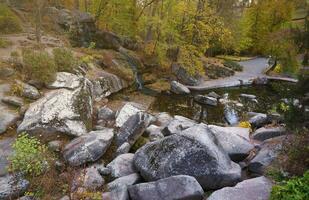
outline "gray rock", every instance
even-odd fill
[[[171,91],[176,94],[190,94],[190,91],[187,87],[176,81],[172,81],[171,84]]]
[[[68,144],[65,147],[63,151],[63,155],[66,161],[72,166],[78,166],[84,164],[88,162],[93,162],[99,159],[106,151],[110,145],[114,136],[113,129],[107,129],[106,127],[106,129],[98,131],[93,131],[85,135],[79,137],[73,140]]]
[[[124,186],[130,186],[140,182],[142,179],[140,175],[136,173],[135,173],[133,174],[132,174],[118,178],[111,182],[107,184],[107,188],[109,189],[109,191],[115,190],[113,189],[118,188]]]
[[[258,128],[263,126],[269,123],[270,123],[270,121],[267,116],[266,114],[258,113],[258,114],[252,117],[248,120],[250,123],[254,128]]]
[[[283,127],[277,127],[265,128],[263,127],[258,129],[252,134],[252,138],[256,140],[263,141],[272,138],[284,135],[287,133],[285,128]]]
[[[26,180],[21,178],[20,176],[6,175],[7,176],[0,177],[0,199],[3,200],[8,200],[16,198],[23,195],[24,191],[25,193],[29,185],[29,182]]]
[[[27,133],[38,132],[50,133],[59,132],[64,133],[75,136],[79,136],[84,134],[88,132],[91,128],[92,122],[92,115],[93,111],[92,106],[92,85],[86,78],[82,85],[78,88],[74,90],[62,89],[52,91],[48,93],[41,99],[31,104],[29,108],[26,112],[23,121],[19,126],[17,131],[19,132],[29,132]]]
[[[59,72],[57,73],[56,74],[56,80],[52,83],[50,83],[47,87],[51,89],[58,89],[62,88],[71,89],[73,90],[79,87],[82,81],[82,77],[78,77],[77,75],[66,72]]]
[[[177,116],[177,114],[171,122],[162,130],[162,132],[165,136],[174,134],[178,133],[195,125],[196,125],[196,122],[190,119],[181,116]]]
[[[259,177],[257,178],[249,179],[241,182],[236,185],[237,186],[223,188],[212,193],[208,199],[206,200],[260,200],[267,200],[270,198],[271,188],[272,190],[272,185],[271,181],[264,177]]]
[[[109,168],[111,171],[111,176],[114,178],[118,178],[124,176],[130,175],[131,174],[136,173],[136,170],[133,164],[133,160],[134,154],[128,153],[126,154],[122,154],[118,156],[110,163],[105,167]]]
[[[104,180],[95,167],[87,167],[89,168],[79,170],[78,174],[77,175],[73,181],[72,189],[73,191],[77,190],[77,188],[81,187],[86,189],[87,190],[94,191],[98,189],[103,186],[105,181]]]
[[[107,97],[114,93],[118,92],[123,89],[127,87],[128,87],[128,85],[125,81],[121,79],[117,76],[113,74],[108,73],[103,71],[100,71],[100,75],[99,73],[95,78],[90,78],[93,84],[94,88],[94,96],[96,101],[99,101],[106,97]]]
[[[213,106],[217,106],[218,104],[218,102],[216,98],[211,97],[203,95],[196,95],[194,98],[195,101],[202,104]]]
[[[117,127],[121,127],[130,117],[142,111],[142,110],[140,107],[142,106],[134,103],[126,103],[118,113],[116,119],[116,125]]]
[[[176,175],[188,175],[196,178],[203,188],[208,189],[216,189],[221,187],[233,185],[239,181],[241,176],[241,170],[238,164],[231,161],[227,154],[217,141],[217,140],[207,126],[203,125],[196,125],[181,132],[154,142],[149,143],[142,147],[135,153],[134,160],[134,164],[145,180],[152,181]]]
[[[15,96],[5,96],[7,97],[3,97],[1,100],[2,102],[12,106],[18,107],[22,107],[24,103],[23,104],[23,99]]]
[[[111,174],[111,170],[109,168],[102,166],[97,166],[97,169],[99,173],[103,176],[109,176]]]
[[[110,120],[114,120],[115,118],[115,112],[109,108],[105,106],[98,109],[98,119],[101,120],[109,121]]]
[[[14,75],[15,71],[13,68],[9,67],[0,67],[0,78],[6,78],[11,76]]]
[[[123,154],[125,154],[129,152],[131,147],[131,145],[127,142],[123,143],[120,147],[117,148],[116,152],[116,156]]]
[[[266,77],[259,77],[255,79],[254,78],[253,83],[255,85],[266,85],[268,82],[268,78]]]
[[[0,134],[6,132],[6,131],[10,126],[14,125],[17,120],[18,120],[19,116],[16,112],[10,110],[0,105],[1,110],[0,115]]]
[[[202,188],[199,184],[194,177],[182,175],[177,175],[179,176],[174,176],[167,178],[159,180],[155,182],[144,183],[132,186],[129,187],[129,193],[132,200],[202,200],[204,192]]]
[[[151,132],[149,135],[149,139],[151,142],[159,140],[165,137],[164,136],[161,132],[162,131],[154,131],[155,132]]]
[[[10,162],[9,164],[8,158],[13,155],[14,152],[12,148],[12,145],[15,140],[15,138],[8,138],[0,140],[0,176],[3,176],[7,174],[8,173],[8,169]]]
[[[70,197],[66,195],[67,196],[64,196],[60,199],[58,200],[70,200]]]
[[[26,195],[28,196],[24,196],[17,199],[18,200],[35,200],[37,199],[33,196],[32,196]]]
[[[165,112],[161,112],[163,113],[159,113],[155,116],[157,119],[157,120],[156,124],[161,127],[164,127],[168,125],[173,118],[174,117],[169,116],[171,115]]]
[[[227,121],[229,125],[234,125],[238,124],[239,120],[239,117],[237,112],[233,107],[229,105],[225,105],[224,110],[224,117],[226,121]]]
[[[218,94],[212,91],[213,92],[208,93],[208,96],[211,97],[218,99],[222,97]]]
[[[263,174],[266,167],[270,165],[274,159],[275,160],[277,158],[278,154],[282,148],[282,144],[285,139],[285,136],[280,136],[282,137],[271,138],[273,139],[266,140],[260,145],[260,149],[256,156],[249,162],[248,167],[249,171],[259,174]]]
[[[208,126],[217,139],[217,141],[221,144],[223,148],[234,162],[239,162],[243,160],[249,155],[250,151],[254,149],[254,145],[249,142],[250,141],[241,136],[236,133],[235,134],[235,130],[240,130],[240,132],[242,128],[232,127],[222,127],[211,125]],[[249,131],[250,130],[246,129],[244,130],[248,131],[248,135],[249,135]]]
[[[256,96],[255,95],[247,94],[240,94],[240,97],[247,99],[254,100],[252,99],[256,99]]]
[[[171,67],[172,71],[172,72],[177,78],[179,82],[186,85],[195,86],[199,84],[199,81],[194,77],[189,74],[181,65],[182,64],[177,63],[173,63]]]
[[[48,145],[49,150],[56,152],[60,152],[61,150],[62,145],[62,141],[58,140],[56,140],[49,142]]]
[[[116,138],[116,142],[118,146],[120,146],[125,143],[127,142],[131,145],[133,145],[137,140],[144,132],[146,128],[147,127],[148,127],[151,122],[151,117],[149,114],[141,112],[138,113],[132,116],[123,124],[119,130]]]
[[[127,186],[123,186],[115,188],[110,192],[106,192],[102,194],[102,199],[107,200],[130,200],[128,191]]]
[[[39,99],[41,97],[40,93],[37,88],[34,87],[26,83],[24,83],[18,80],[16,80],[16,82],[22,89],[22,96],[30,99],[35,100]]]

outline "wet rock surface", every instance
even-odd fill
[[[17,175],[18,176],[9,175],[5,175],[7,176],[0,177],[0,199],[3,200],[9,200],[13,198],[16,198],[23,195],[24,191],[25,193],[29,185],[29,182],[26,180]]]

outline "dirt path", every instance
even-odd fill
[[[264,74],[264,73],[268,68],[269,67],[267,58],[255,58],[250,60],[246,61],[239,62],[239,64],[243,66],[243,71],[241,72],[236,72],[235,75],[229,77],[212,80],[205,81],[200,84],[201,85],[195,86],[187,86],[189,89],[194,90],[198,90],[198,91],[210,89],[221,88],[237,86],[244,85],[251,85],[253,80],[259,77],[265,77],[272,80],[280,80],[293,82],[297,82],[297,80],[289,78],[277,77],[271,77]]]

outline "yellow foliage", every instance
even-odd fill
[[[239,127],[245,128],[249,128],[251,131],[251,126],[250,122],[246,121],[243,121],[239,123]]]

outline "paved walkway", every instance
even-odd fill
[[[246,61],[239,62],[239,64],[243,66],[243,71],[241,72],[236,72],[235,75],[228,77],[211,80],[203,81],[200,85],[196,86],[187,86],[189,89],[198,91],[219,88],[230,87],[244,85],[248,85],[252,84],[253,80],[257,78],[258,77],[266,77],[271,80],[279,80],[293,82],[297,82],[297,80],[296,79],[280,77],[271,77],[264,74],[264,73],[269,67],[267,58],[256,58]]]

